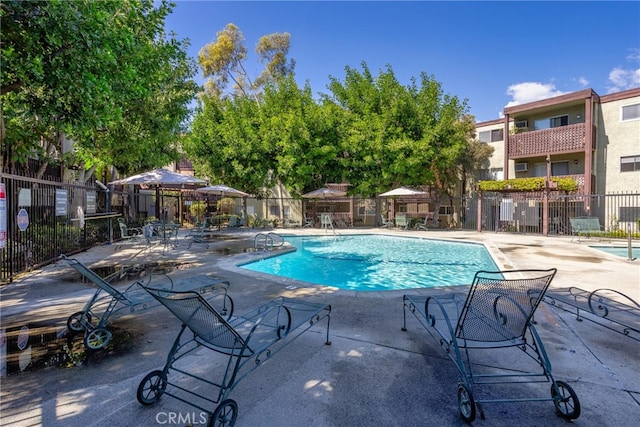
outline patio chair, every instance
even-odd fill
[[[325,233],[328,229],[330,229],[335,232],[333,224],[333,219],[331,214],[327,213],[322,213],[320,218],[321,226],[322,229],[325,229]]]
[[[134,243],[143,242],[145,237],[142,228],[138,227],[129,227],[124,219],[125,218],[118,218],[118,223],[120,230],[121,236],[121,240],[118,245],[114,246],[116,250],[120,248],[123,244],[128,243]]]
[[[217,309],[196,292],[171,292],[146,287],[146,291],[162,304],[182,322],[182,326],[170,350],[163,368],[149,373],[142,379],[137,390],[137,400],[144,405],[153,405],[162,395],[167,395],[207,413],[209,417],[208,425],[234,426],[238,413],[238,404],[228,397],[237,384],[249,374],[323,319],[327,317],[326,342],[329,346],[329,331],[331,306],[281,297],[262,304],[239,316],[234,316],[232,299],[228,297],[227,305],[231,310],[223,311]],[[227,362],[209,364],[202,372],[208,377],[204,378],[191,371],[197,365],[180,362],[182,358],[203,347],[213,351]],[[212,404],[217,405],[213,411],[206,407]],[[303,364],[307,359],[290,361]],[[188,384],[196,379],[199,384]],[[170,378],[170,372],[179,373]]]
[[[140,268],[136,266],[121,270],[116,274],[103,278],[90,268],[78,260],[61,255],[60,258],[87,280],[94,284],[98,288],[81,311],[71,314],[67,320],[67,329],[75,333],[84,332],[84,346],[90,350],[98,350],[106,347],[111,342],[112,334],[108,327],[117,317],[136,313],[152,307],[155,300],[142,290],[142,283],[139,279],[122,290],[117,288],[111,283],[118,277],[123,278],[129,270]],[[164,275],[149,276],[145,279],[148,286],[153,281],[155,286],[167,289],[189,289],[201,294],[222,290],[225,294],[230,282],[205,275],[190,277],[187,283],[175,283],[170,276]]]
[[[409,225],[406,215],[399,215],[395,217],[395,226],[401,229],[407,230]]]
[[[303,228],[311,228],[315,227],[315,222],[313,218],[311,218],[305,217]]]
[[[188,231],[185,237],[189,242],[188,248],[189,250],[194,243],[202,244],[206,244],[206,249],[209,249],[209,240],[206,234],[205,227],[202,225],[197,225],[197,226]]]
[[[433,213],[428,213],[425,217],[424,222],[420,223],[416,223],[415,228],[417,230],[422,230],[426,231],[429,230],[429,221],[433,221]]]
[[[534,313],[556,273],[556,269],[543,270],[520,270],[496,272],[478,271],[466,297],[454,293],[443,296],[427,296],[403,295],[403,330],[407,331],[406,312],[411,312],[456,365],[461,378],[457,388],[459,411],[464,421],[471,422],[476,418],[476,406],[484,420],[483,403],[547,401],[553,401],[558,416],[569,420],[578,418],[580,414],[580,403],[574,390],[565,382],[555,380],[551,372],[551,365],[543,344],[533,324]],[[519,384],[551,382],[551,397],[543,397],[539,392],[536,396],[524,397],[519,395],[500,397],[500,394],[515,393]],[[484,399],[478,398],[476,385],[504,389],[486,395]],[[533,387],[522,387],[522,394],[533,392]]]
[[[384,214],[380,214],[381,222],[381,228],[390,228],[394,227],[394,222],[392,221],[387,220],[384,216]]]

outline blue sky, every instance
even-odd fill
[[[375,75],[389,64],[402,85],[424,72],[441,82],[446,93],[468,100],[470,111],[480,121],[498,119],[505,106],[529,102],[588,88],[601,95],[640,86],[640,2],[542,1],[529,2],[395,1],[282,1],[239,1],[175,0],[176,6],[166,21],[166,29],[191,42],[189,53],[194,59],[203,46],[216,40],[216,33],[232,22],[244,33],[246,49],[252,54],[260,36],[288,32],[292,36],[289,57],[296,60],[295,75],[301,87],[308,80],[314,93],[328,93],[329,75],[343,81],[345,67],[359,68],[363,60]],[[253,55],[244,63],[251,76],[257,76],[262,68]]]

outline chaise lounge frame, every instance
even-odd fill
[[[75,333],[84,332],[84,346],[90,350],[97,350],[105,348],[111,341],[112,333],[108,327],[115,319],[121,316],[135,313],[148,309],[157,305],[155,300],[146,292],[142,289],[142,283],[139,279],[128,286],[123,290],[119,290],[110,283],[118,275],[114,275],[104,278],[78,260],[61,255],[60,258],[87,280],[94,284],[97,288],[95,292],[86,303],[83,309],[70,315],[67,320],[67,329]],[[229,281],[219,279],[205,275],[199,275],[188,279],[189,288],[200,294],[207,294],[211,292],[227,292]],[[162,275],[163,284],[155,284],[170,290],[176,286],[170,276]],[[148,275],[147,284],[161,276]],[[121,276],[126,273],[128,268],[117,274]]]
[[[476,273],[466,298],[458,294],[450,294],[442,296],[403,295],[403,331],[407,330],[407,312],[411,312],[455,364],[459,372],[460,380],[457,390],[459,412],[464,421],[471,422],[476,419],[476,406],[484,420],[483,403],[552,401],[559,416],[568,420],[578,418],[580,414],[580,405],[577,395],[567,383],[555,380],[552,375],[550,362],[542,342],[532,322],[534,313],[556,273],[556,269],[543,270],[481,271]],[[501,392],[479,399],[479,389],[488,386],[497,389],[503,386],[502,395],[513,388],[508,385],[551,382],[551,397],[543,397],[540,393],[526,397],[494,397]],[[517,357],[517,365],[509,367],[505,356],[508,349],[508,356]],[[477,363],[476,357],[484,356],[483,363]]]
[[[144,405],[151,405],[157,402],[162,395],[167,395],[209,414],[209,425],[234,426],[238,413],[237,402],[227,397],[240,381],[321,320],[327,317],[326,338],[325,344],[330,345],[329,336],[331,306],[280,297],[258,306],[239,316],[234,316],[232,298],[225,294],[226,305],[232,309],[217,309],[196,292],[177,292],[143,287],[182,322],[182,326],[167,356],[163,369],[152,371],[143,378],[137,390],[137,400]],[[207,372],[219,378],[215,379],[199,377],[177,362],[202,347],[209,349],[227,359],[221,372]],[[197,380],[204,384],[203,391],[198,387],[188,387],[184,383],[184,377]],[[176,381],[170,381],[170,371],[178,373]],[[206,406],[211,404],[217,405],[212,412]]]
[[[640,341],[640,304],[625,294],[612,289],[601,288],[593,291],[589,291],[576,287],[560,288],[550,290],[545,296],[544,301],[550,305],[576,315],[576,321],[587,320],[636,341]]]

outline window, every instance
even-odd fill
[[[504,139],[503,134],[503,129],[495,129],[493,130],[483,131],[479,132],[479,141],[483,143],[487,143],[492,142],[501,141]]]
[[[640,171],[640,155],[635,156],[628,156],[620,158],[620,172]]]
[[[626,106],[623,106],[621,110],[621,120],[624,121],[638,119],[640,118],[640,102],[639,104],[635,104]]]
[[[564,115],[562,116],[554,117],[550,119],[550,127],[554,128],[556,127],[567,126],[568,124],[568,115]]]
[[[453,213],[453,207],[451,206],[440,206],[439,213],[439,215],[452,215]]]
[[[503,168],[491,168],[490,171],[491,174],[493,179],[496,180],[503,180],[504,178]]]
[[[618,217],[620,222],[635,222],[640,216],[640,207],[636,206],[631,206],[629,207],[619,207],[619,212]]]
[[[560,116],[535,120],[534,125],[534,130],[538,130],[559,127],[568,125],[568,114]]]
[[[556,176],[569,175],[569,161],[561,161],[557,162],[551,162],[551,176]],[[534,177],[546,177],[547,169],[546,161],[545,163],[536,163],[534,166]]]
[[[567,161],[563,161],[561,162],[552,162],[551,167],[551,172],[552,176],[556,176],[569,175],[569,162]]]

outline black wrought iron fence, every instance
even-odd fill
[[[106,199],[99,189],[89,186],[61,182],[3,173],[0,177],[0,184],[4,190],[5,201],[2,213],[5,217],[6,229],[2,235],[0,254],[1,278],[2,283],[12,281],[17,274],[52,262],[62,253],[68,254],[77,252],[112,240],[114,228],[111,222],[118,214],[106,214],[104,208]]]
[[[571,218],[580,217],[590,217],[597,218],[603,230],[611,237],[626,237],[630,232],[633,238],[640,238],[640,193],[622,193],[618,194],[594,195],[550,195],[548,201],[547,229],[549,235],[570,235],[574,232],[571,227]],[[465,213],[462,225],[463,229],[489,231],[540,234],[544,232],[544,200],[541,194],[533,195],[529,193],[487,193],[482,195],[481,204],[476,197],[465,200]]]

